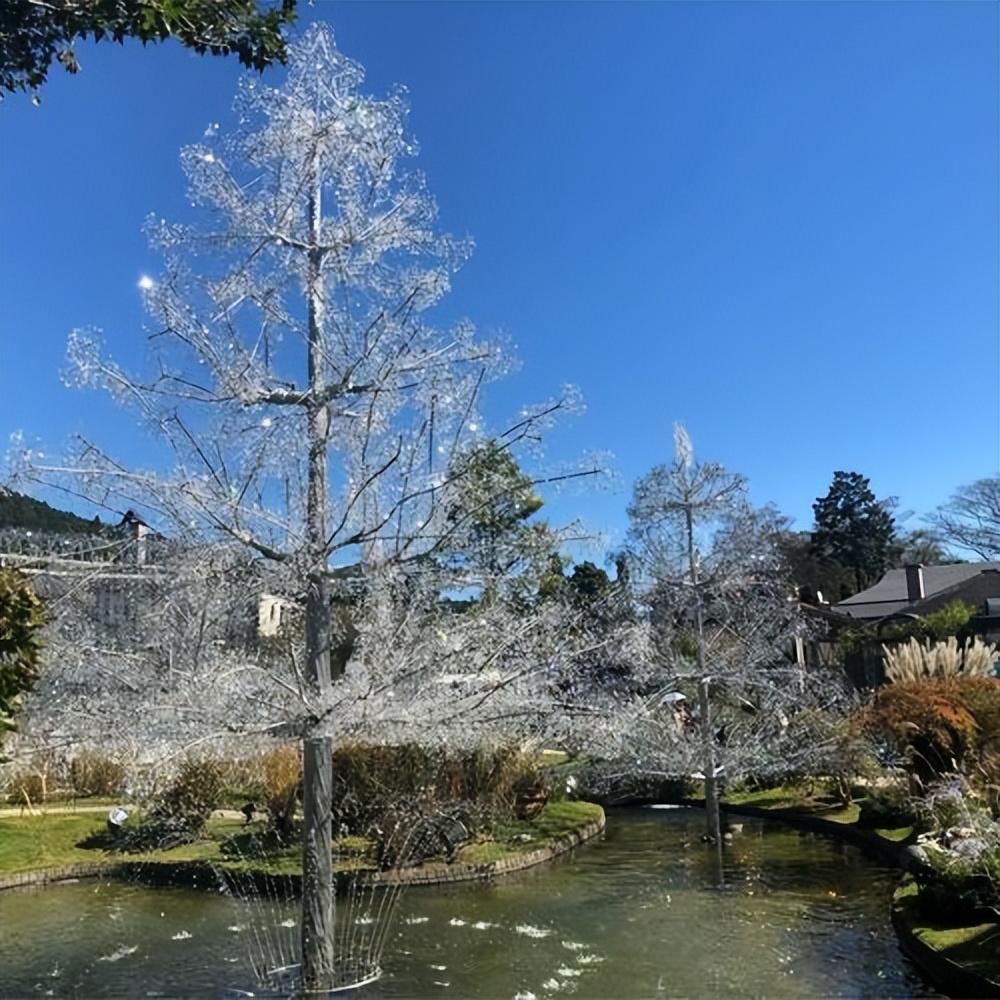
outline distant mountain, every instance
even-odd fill
[[[25,495],[0,487],[0,529],[22,529],[40,533],[83,534],[102,534],[108,526],[101,522],[98,517],[88,520],[72,513],[54,508],[46,503]]]

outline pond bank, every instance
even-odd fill
[[[945,988],[950,996],[967,998],[1000,997],[1000,985],[992,977],[996,961],[985,961],[1000,949],[1000,925],[986,924],[964,928],[934,927],[920,908],[920,888],[916,882],[907,878],[894,894],[892,904],[892,923],[904,951],[925,973],[931,981]],[[985,957],[976,953],[990,940],[996,940],[993,949]]]

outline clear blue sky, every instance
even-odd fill
[[[593,525],[620,532],[631,481],[669,454],[672,421],[685,420],[700,454],[748,474],[757,501],[773,501],[805,527],[835,468],[869,474],[877,493],[899,495],[903,508],[926,512],[961,483],[998,472],[998,265],[998,5],[993,3],[359,4],[321,1],[301,14],[333,22],[341,49],[366,65],[371,90],[402,82],[410,88],[413,129],[447,229],[474,235],[478,248],[446,308],[512,334],[524,364],[521,372],[493,393],[497,413],[548,395],[565,381],[580,384],[589,409],[552,438],[553,460],[590,448],[614,451],[622,484],[616,493],[556,499],[549,507],[557,516],[578,511]],[[148,211],[175,218],[188,212],[176,155],[214,120],[226,125],[239,67],[235,61],[193,56],[176,45],[82,48],[83,73],[72,79],[55,67],[38,109],[19,96],[0,105],[0,435],[19,428],[56,451],[71,430],[86,429],[135,461],[144,446],[109,402],[59,385],[67,331],[82,324],[103,327],[112,350],[127,361],[141,356],[142,338],[137,278],[158,268],[139,230]]]

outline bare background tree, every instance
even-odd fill
[[[929,518],[934,531],[949,545],[988,561],[1000,559],[1000,477],[981,479],[961,488]]]

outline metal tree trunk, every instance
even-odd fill
[[[719,843],[721,839],[721,822],[716,764],[708,679],[703,677],[699,682],[699,713],[701,717],[701,728],[704,751],[704,780],[706,805],[707,834],[712,841]],[[699,658],[700,660],[702,637],[699,633]]]
[[[700,725],[703,748],[703,764],[706,806],[707,835],[712,842],[719,843],[721,839],[721,822],[716,771],[714,735],[711,716],[710,683],[706,675],[703,603],[698,571],[698,560],[694,542],[694,523],[692,505],[688,503],[685,510],[688,558],[689,582],[694,600],[697,646],[698,690]]]
[[[333,985],[335,959],[334,954],[334,889],[332,869],[332,741],[328,738],[305,738],[304,745],[303,796],[304,804],[302,912],[301,917],[301,946],[303,982],[307,989],[322,989]]]
[[[329,691],[332,682],[330,664],[331,613],[326,578],[329,414],[325,394],[323,338],[324,334],[324,292],[322,282],[321,219],[321,191],[318,159],[309,206],[313,245],[309,252],[308,310],[309,328],[308,486],[306,520],[307,593],[305,619],[306,641],[306,677],[319,699]],[[307,990],[321,990],[334,985],[334,891],[332,865],[332,739],[304,733],[303,774],[303,803],[304,817],[302,867],[301,957],[303,984]]]
[[[332,739],[308,734],[304,737],[303,758],[303,800],[304,816],[302,866],[301,956],[303,981],[307,989],[323,989],[333,985],[335,968],[334,943],[335,902],[332,863]],[[321,691],[330,687],[330,606],[324,574],[316,573],[309,580],[306,608],[307,667],[309,680]]]

